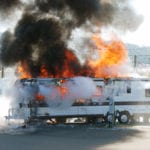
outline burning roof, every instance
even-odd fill
[[[118,29],[129,30],[135,29],[141,21],[141,16],[137,16],[130,5],[128,1],[110,0],[44,0],[46,1],[38,0],[32,1],[32,2],[20,0],[7,1],[3,0],[0,3],[0,12],[4,12],[6,7],[8,12],[10,12],[15,8],[16,10],[19,6],[22,10],[22,17],[19,19],[13,32],[8,31],[4,32],[1,38],[0,56],[1,63],[5,66],[17,65],[18,67],[17,71],[20,77],[20,78],[39,77],[68,77],[81,76],[104,77],[117,77],[122,75],[121,65],[122,65],[126,62],[127,54],[126,48],[120,40],[116,39],[110,42],[106,42],[97,36],[97,32],[104,26],[114,26]],[[87,30],[93,34],[88,40],[92,41],[88,51],[97,54],[97,58],[93,59],[90,54],[86,56],[84,64],[81,64],[78,57],[74,51],[74,49],[69,49],[68,42],[71,38],[72,33],[74,29],[82,27],[85,31]],[[93,32],[93,27],[97,27],[98,30]],[[128,21],[132,19],[134,23]],[[123,21],[123,25],[119,23]],[[88,22],[90,25],[87,27]]]

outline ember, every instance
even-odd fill
[[[38,93],[36,96],[36,99],[39,101],[43,101],[44,100],[44,96]]]

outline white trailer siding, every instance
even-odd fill
[[[60,108],[55,109],[47,107],[45,108],[38,108],[37,111],[37,116],[43,116],[47,114],[50,116],[54,117],[59,116],[77,116],[75,117],[82,116],[86,116],[90,115],[88,116],[92,115],[90,116],[94,115],[92,116],[96,115],[99,116],[97,115],[101,115],[105,114],[104,115],[108,112],[109,108],[109,106],[73,106],[71,107],[62,109],[64,108],[62,108],[58,109]]]
[[[96,105],[94,106],[86,104],[84,106],[56,107],[57,108],[51,107],[42,107],[38,106],[29,108],[17,108],[17,111],[13,111],[13,109],[11,109],[9,115],[11,119],[15,116],[16,116],[24,118],[29,118],[34,116],[37,117],[41,118],[45,116],[46,117],[75,117],[86,116],[84,117],[93,116],[106,116],[109,111],[111,110],[110,107],[114,107],[115,112],[117,110],[120,112],[124,111],[128,111],[130,115],[139,114],[144,114],[149,115],[150,113],[150,79],[143,79],[145,80],[139,79],[112,79],[108,82],[105,81],[101,79],[94,79],[95,84],[102,87],[102,95],[96,98]],[[114,105],[110,106],[110,99],[113,99]],[[92,101],[95,102],[95,96]]]

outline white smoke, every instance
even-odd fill
[[[35,102],[37,99],[37,95],[42,95],[44,98],[44,100],[40,100],[46,104],[44,106],[59,108],[60,107],[65,107],[65,108],[70,106],[78,99],[89,99],[96,93],[97,89],[96,85],[92,79],[87,77],[75,77],[73,78],[68,78],[63,80],[65,81],[58,80],[58,84],[56,81],[50,80],[44,82],[44,84],[40,84],[40,79],[37,78],[37,84],[35,81],[34,85],[32,82],[28,81],[25,83],[21,82],[20,80],[16,80],[15,78],[12,80],[8,80],[6,83],[6,79],[2,79],[1,84],[4,88],[2,90],[2,97],[10,104],[6,107],[4,107],[5,111],[4,117],[8,115],[8,109],[11,108],[19,108],[21,103],[21,107],[28,107],[30,103]]]
[[[0,15],[0,33],[2,33],[8,30],[12,32],[14,32],[14,29],[16,25],[17,24],[19,19],[21,18],[23,11],[18,9],[15,9],[13,13],[6,17],[2,15]]]
[[[59,86],[60,85],[56,85],[48,86],[48,87],[44,85],[40,85],[39,88],[39,93],[44,96],[46,101],[49,106],[57,107],[62,106],[71,106],[72,104],[75,100],[80,98],[87,99],[91,98],[94,93],[95,95],[96,90],[96,86],[92,79],[85,77],[73,77],[75,78],[70,78]]]
[[[83,65],[88,58],[92,58],[98,55],[96,50],[95,50],[96,48],[94,43],[91,39],[94,33],[98,33],[100,32],[100,28],[95,27],[97,26],[92,25],[88,22],[82,26],[78,28],[76,28],[72,31],[70,39],[67,44],[68,44],[68,48],[74,51],[76,55],[80,61],[81,65],[82,63]]]
[[[16,88],[16,81],[17,79],[13,71],[9,68],[10,69],[5,70],[5,78],[0,78],[0,114],[0,134],[23,134],[29,132],[35,132],[36,128],[30,127],[25,130],[26,129],[22,128],[22,125],[24,125],[24,120],[22,119],[10,119],[12,120],[7,119],[7,118],[9,114],[9,109],[15,108],[17,107],[18,109],[19,105],[19,101],[23,100],[23,96],[27,98],[30,95],[24,95],[26,94],[24,93],[29,94],[29,93],[28,89],[27,91],[20,88]],[[21,96],[19,100],[18,94]],[[20,115],[19,113],[18,115]]]
[[[1,84],[0,89],[0,134],[3,131],[4,132],[13,127],[8,125],[10,124],[9,123],[7,119],[6,120],[6,116],[8,116],[9,108],[13,107],[11,106],[12,102],[14,99],[13,95],[14,91],[14,84],[16,80],[16,77],[10,73],[12,73],[13,72],[9,69],[7,69],[7,71],[5,73],[7,72],[7,74],[5,78],[0,78],[0,86]],[[8,75],[9,73],[9,77]]]
[[[15,77],[13,78],[4,78],[0,79],[0,86],[1,84],[0,91],[0,117],[2,117],[6,116],[8,112],[8,108],[9,108],[13,98],[12,96],[14,91],[13,88],[14,90],[14,83],[16,79]]]

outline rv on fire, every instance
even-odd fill
[[[60,87],[64,85],[64,82],[70,82],[74,83],[74,78],[58,79],[53,79],[49,78],[45,79],[38,78],[34,79],[24,79],[15,84],[23,86],[23,89],[30,88],[30,90],[34,89],[35,95],[34,93],[35,99],[31,99],[31,97],[28,97],[28,102],[23,98],[23,100],[18,102],[18,106],[15,106],[15,108],[10,108],[8,114],[7,119],[23,119],[27,123],[38,121],[48,121],[51,123],[67,123],[70,118],[82,118],[86,123],[113,122],[117,120],[120,123],[129,123],[133,121],[139,121],[140,117],[145,121],[149,122],[150,116],[150,78],[113,78],[109,79],[93,78],[92,79],[97,87],[97,93],[91,97],[87,98],[80,98],[76,99],[70,106],[64,107],[60,107],[59,105],[51,106],[47,104],[47,103],[41,95],[36,96],[38,91],[39,86],[47,87],[51,86],[55,87],[59,86]]]

